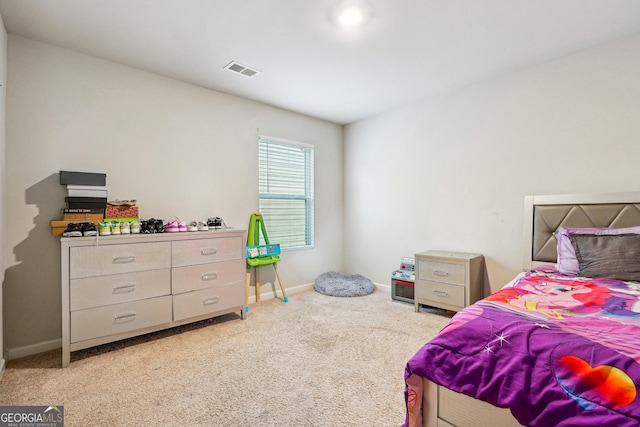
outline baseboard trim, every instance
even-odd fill
[[[288,295],[306,291],[314,288],[314,283],[309,283],[290,288],[285,288],[287,295]],[[276,298],[282,298],[282,293],[279,289],[275,291],[261,292],[260,297],[261,300],[266,300]],[[391,294],[391,286],[382,284],[374,283],[376,290],[387,293]],[[256,302],[255,294],[254,296],[250,296],[249,301],[251,304]]]
[[[390,285],[386,285],[375,283],[374,284],[377,290],[391,294],[391,287]]]
[[[17,359],[41,353],[52,350],[57,349],[62,347],[62,342],[61,338],[52,340],[44,341],[25,346],[11,348],[7,348],[6,355],[6,360],[8,361]]]
[[[288,296],[289,295],[294,294],[313,289],[314,283],[309,283],[285,289]],[[282,298],[282,292],[278,289],[279,290],[266,292],[262,291],[260,294],[260,300],[266,300],[276,298]],[[255,295],[249,297],[249,303],[255,303],[256,301]]]

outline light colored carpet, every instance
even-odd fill
[[[86,426],[399,426],[404,421],[403,374],[406,361],[450,319],[445,314],[414,313],[413,306],[392,300],[388,293],[378,291],[364,297],[340,298],[326,296],[311,290],[291,295],[288,303],[273,299],[251,305],[247,320],[242,321],[235,315],[228,315],[214,320],[72,353],[71,366],[62,370],[59,350],[9,362],[0,385],[0,405],[64,405],[66,427]]]

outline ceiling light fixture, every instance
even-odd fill
[[[338,18],[340,23],[344,27],[351,28],[356,27],[362,24],[364,17],[363,10],[356,6],[351,6],[344,9],[340,14]]]
[[[334,14],[334,20],[339,27],[347,29],[352,29],[360,27],[366,23],[370,15],[370,9],[367,3],[361,0],[351,0],[340,3],[335,9]]]

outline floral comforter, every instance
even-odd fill
[[[523,425],[533,427],[562,427],[592,425],[599,426],[636,427],[640,425],[640,398],[637,393],[640,382],[640,283],[605,279],[593,279],[563,275],[547,267],[523,273],[499,291],[456,314],[448,324],[407,363],[405,373],[407,415],[405,426],[422,426],[422,378],[500,407],[509,407],[515,418]]]

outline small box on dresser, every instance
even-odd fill
[[[139,208],[136,206],[107,206],[105,210],[105,218],[139,218]]]
[[[415,254],[415,291],[414,308],[417,313],[421,304],[457,312],[463,308],[481,299],[484,270],[484,256],[479,254],[441,251],[428,251]]]

